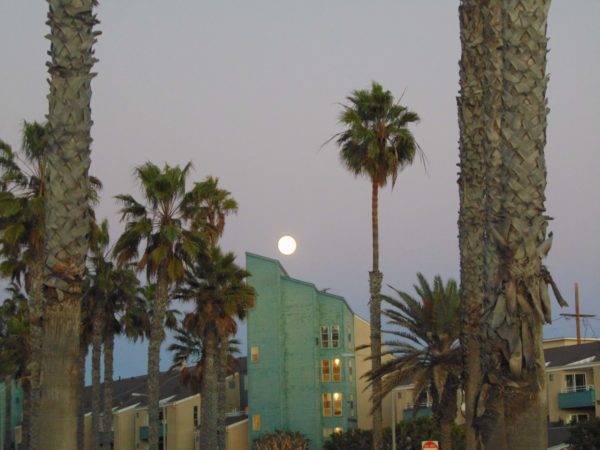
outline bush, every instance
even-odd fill
[[[571,429],[569,437],[566,442],[571,445],[572,450],[596,450],[600,449],[600,419],[594,417],[588,421],[579,423]]]
[[[310,440],[305,436],[298,432],[293,432],[285,430],[277,430],[275,431],[262,433],[253,443],[252,450],[306,450],[309,448]]]
[[[398,450],[413,450],[421,448],[421,441],[428,440],[439,440],[439,430],[434,420],[429,417],[416,418],[418,419],[402,421],[397,424],[396,429],[396,444]],[[334,434],[324,443],[324,450],[369,450],[371,447],[372,438],[370,430],[365,430],[353,429],[346,432]],[[460,426],[454,426],[452,438],[453,442],[453,448],[458,449],[464,448],[464,428]],[[391,428],[386,428],[383,432],[383,437],[382,450],[391,450]]]

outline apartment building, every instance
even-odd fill
[[[290,277],[278,260],[246,252],[246,266],[251,275],[248,281],[257,291],[256,307],[248,314],[248,386],[249,444],[265,431],[284,429],[302,432],[311,440],[311,449],[321,449],[323,443],[332,433],[355,428],[371,428],[369,390],[365,390],[366,382],[361,377],[370,367],[370,361],[364,361],[369,349],[357,350],[360,346],[369,342],[369,324],[354,313],[344,298],[316,288],[315,284]]]

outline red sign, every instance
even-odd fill
[[[422,445],[421,449],[424,450],[439,450],[439,446],[438,441],[422,441]]]

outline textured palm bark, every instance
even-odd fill
[[[44,258],[42,253],[38,252],[33,255],[28,268],[28,287],[27,291],[29,302],[30,339],[29,344],[30,360],[28,365],[28,369],[30,382],[30,393],[29,397],[30,407],[30,412],[28,416],[27,424],[23,423],[23,445],[30,450],[39,450],[39,435],[33,431],[39,429],[40,387],[40,366],[42,343],[42,317],[44,304],[43,291],[44,269]]]
[[[483,46],[483,21],[479,0],[463,0],[459,6],[460,31],[462,50],[460,64],[460,93],[457,100],[460,136],[460,173],[458,182],[460,203],[459,216],[459,232],[461,293],[461,345],[463,352],[466,436],[466,450],[473,450],[477,449],[479,440],[476,424],[477,399],[480,393],[482,381],[481,356],[481,319],[483,308],[484,285],[483,274],[484,211],[485,197],[484,183],[483,118],[483,87],[481,75],[484,69]]]
[[[371,367],[372,373],[376,373],[381,367],[381,304],[380,295],[383,276],[379,270],[379,245],[378,222],[378,186],[376,182],[372,182],[372,247],[373,253],[372,270],[369,274],[370,304],[370,332],[371,358]],[[373,428],[373,450],[379,450],[382,445],[382,431],[383,421],[381,404],[377,406],[373,406],[372,412]],[[373,399],[381,399],[382,385],[380,379],[374,379],[372,385],[372,395]]]
[[[102,317],[97,308],[94,312],[92,324],[92,374],[91,378],[92,384],[92,400],[91,423],[91,446],[92,450],[98,450],[100,446],[99,438],[101,429],[100,417],[101,407],[101,379],[100,366],[101,356],[102,334],[104,322]]]
[[[492,327],[494,306],[500,296],[501,282],[501,260],[493,230],[500,230],[504,217],[503,203],[506,169],[503,163],[500,129],[502,125],[502,101],[503,61],[504,55],[502,34],[503,30],[502,9],[502,0],[486,0],[480,5],[484,24],[483,58],[485,62],[483,72],[484,96],[483,107],[485,162],[485,209],[486,237],[484,245],[484,308],[485,314],[483,320],[485,337],[482,355],[482,364],[484,372],[485,394],[478,399],[479,409],[482,414],[478,419],[477,428],[486,447],[501,450],[507,450],[506,431],[504,416],[504,396],[505,388],[496,376],[501,366],[497,345],[497,339]]]
[[[103,348],[104,352],[104,385],[103,395],[104,399],[103,414],[103,431],[101,443],[104,449],[111,448],[113,416],[112,410],[113,404],[113,379],[114,341],[114,333],[111,329],[106,330]]]
[[[3,449],[10,449],[13,443],[12,415],[12,387],[13,379],[10,375],[4,377],[4,397],[5,399],[4,404],[5,408],[4,413],[4,432],[3,441],[4,442]]]
[[[78,364],[79,342],[80,295],[65,295],[61,302],[47,294],[44,321],[44,336],[42,356],[42,363],[40,441],[44,443],[44,448],[56,450],[72,450],[76,448],[77,412],[78,403],[77,398],[77,386],[79,379],[79,368]]]
[[[217,428],[218,395],[217,393],[218,387],[216,359],[215,357],[218,351],[217,342],[217,336],[215,330],[208,330],[205,335],[204,346],[204,370],[200,388],[201,402],[201,422],[199,440],[200,438],[200,448],[211,449],[218,449]]]
[[[39,438],[46,448],[57,450],[74,450],[77,444],[77,387],[79,379],[80,309],[89,233],[89,185],[88,172],[90,164],[91,126],[91,81],[94,75],[91,70],[95,62],[92,49],[98,33],[92,30],[97,22],[93,13],[93,0],[48,0],[49,7],[48,18],[51,61],[48,65],[50,91],[48,97],[48,129],[49,146],[47,154],[45,210],[45,255],[44,292],[45,300],[41,365],[41,389]]]
[[[148,397],[149,427],[148,450],[158,450],[159,436],[159,404],[160,350],[161,345],[165,337],[164,326],[166,311],[168,300],[168,291],[169,285],[166,270],[166,268],[160,268],[157,277],[156,297],[154,300],[151,321],[151,327],[149,339],[148,360]]]

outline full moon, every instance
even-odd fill
[[[285,235],[280,238],[278,242],[278,248],[280,252],[284,255],[289,255],[293,254],[296,249],[296,242],[294,238],[288,235]]]

